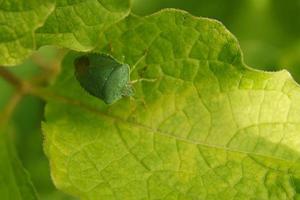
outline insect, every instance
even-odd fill
[[[111,104],[126,96],[134,96],[134,91],[132,86],[132,82],[130,82],[130,69],[129,65],[120,63],[110,56],[105,54],[89,53],[78,57],[74,61],[75,71],[75,75],[80,84],[86,91],[92,95],[101,99],[107,104]]]

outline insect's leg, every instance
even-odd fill
[[[144,98],[137,98],[133,95],[130,95],[132,96],[128,96],[130,97],[130,101],[137,102],[141,102],[143,104],[144,108],[147,108],[146,102],[145,102]],[[134,87],[133,88],[134,93],[135,95],[136,91]]]
[[[136,100],[133,96],[129,96],[129,100],[134,102]]]
[[[141,101],[145,109],[148,109],[146,102],[144,98],[138,100]]]
[[[130,101],[136,102],[140,102],[143,106],[146,110],[147,109],[147,105],[145,100],[143,99],[145,98],[137,98],[133,96],[130,96]]]
[[[158,79],[149,79],[145,78],[141,78],[139,79],[130,81],[131,84],[133,84],[144,81],[147,82],[154,82]]]
[[[143,56],[140,57],[142,58],[139,58],[137,62],[134,64],[130,70],[130,74],[134,71],[138,64],[145,58],[147,53],[145,52]]]

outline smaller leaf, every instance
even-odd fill
[[[87,51],[93,49],[98,44],[99,34],[112,25],[127,16],[130,10],[130,4],[129,0],[75,0],[71,1],[57,1],[55,10],[47,19],[43,26],[36,31],[36,43],[38,47],[46,45],[52,45],[65,47],[69,49],[80,51]]]
[[[32,0],[28,1],[12,0],[5,0],[0,2],[0,53],[0,65],[10,66],[15,65],[20,63],[33,52],[36,48],[35,34],[34,33],[36,29],[43,25],[45,21],[52,11],[53,11],[55,2],[54,0]]]

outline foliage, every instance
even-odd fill
[[[237,35],[246,53],[246,61],[255,65],[264,64],[261,69],[278,70],[280,64],[291,71],[298,81],[299,49],[296,11],[299,6],[290,1],[283,5],[280,1],[231,0],[226,3],[220,0],[187,2],[163,0],[147,2],[134,0],[132,12],[129,0],[110,0],[42,1],[38,0],[22,1],[17,0],[11,1],[5,0],[0,3],[0,47],[1,51],[0,62],[3,66],[19,65],[12,67],[0,67],[0,134],[0,155],[2,163],[0,167],[0,195],[2,199],[59,199],[182,199],[300,199],[300,145],[300,88],[287,71],[269,72],[256,70],[247,66],[237,39],[218,21],[193,15],[207,16],[219,19]],[[84,89],[76,78],[74,64],[79,52],[91,51],[99,53],[105,53],[130,66],[132,80],[147,79],[156,80],[151,82],[138,82],[133,85],[135,93],[133,98],[125,97],[109,106]],[[147,16],[139,17],[132,13],[148,14],[164,7],[174,7],[188,10],[195,15],[177,9],[166,9]],[[47,158],[42,154],[42,128],[44,139],[43,145]],[[46,45],[54,45],[62,48],[42,47]],[[89,83],[89,87],[98,87]],[[246,27],[257,27],[250,30]]]

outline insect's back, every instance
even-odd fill
[[[129,66],[125,64],[126,65],[121,65],[117,67],[114,68],[107,80],[103,88],[103,95],[105,96],[106,100],[106,101],[111,103],[123,97],[124,96],[128,96],[130,95],[126,94],[127,84],[129,84],[130,78],[130,70]]]

